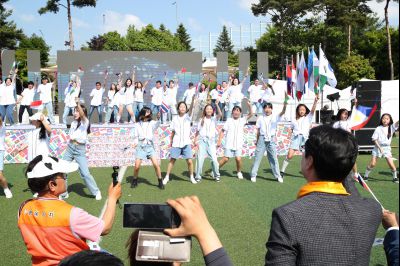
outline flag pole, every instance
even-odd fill
[[[363,187],[366,186],[366,189],[372,196],[380,205],[382,209],[382,210],[386,210],[385,209],[381,203],[370,188],[363,178],[359,173],[358,176],[358,177],[363,184],[361,184]]]

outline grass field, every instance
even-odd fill
[[[131,189],[126,180],[131,180],[132,168],[129,168],[123,183],[123,194],[120,202],[145,202],[160,203],[169,198],[175,198],[187,195],[198,195],[206,211],[211,222],[235,265],[264,265],[264,257],[266,252],[265,243],[268,237],[272,210],[277,207],[295,199],[299,189],[305,182],[299,171],[300,157],[296,157],[288,168],[284,183],[280,184],[273,179],[266,160],[262,164],[266,169],[260,169],[257,183],[252,183],[247,179],[252,163],[250,159],[244,159],[244,170],[245,180],[238,180],[232,171],[235,167],[232,160],[221,170],[222,181],[217,183],[206,176],[204,181],[194,186],[188,181],[185,161],[178,161],[172,175],[173,180],[169,183],[164,191],[160,191],[156,186],[156,180],[152,167],[144,167],[141,172],[138,189]],[[31,193],[27,189],[27,182],[23,175],[25,165],[6,165],[4,173],[12,187],[14,198],[10,200],[6,200],[1,189],[0,200],[1,212],[0,227],[0,243],[2,258],[0,265],[14,266],[29,265],[31,259],[28,255],[17,226],[17,211],[20,203],[31,197]],[[377,167],[371,175],[369,185],[386,208],[394,211],[399,212],[399,185],[391,182],[391,173],[384,160],[379,160]],[[98,215],[104,202],[97,202],[87,194],[88,190],[84,186],[77,173],[70,175],[69,181],[70,197],[67,202],[84,209],[94,215]],[[111,234],[103,238],[101,246],[125,261],[127,255],[125,244],[132,230],[122,229],[122,211],[118,209],[114,226]],[[112,168],[90,169],[105,197],[106,190],[111,181]],[[371,265],[386,265],[386,261],[383,246],[372,247]],[[198,243],[193,241],[192,257],[189,265],[203,265],[203,260]],[[371,155],[360,155],[358,161],[359,169],[363,172]],[[385,235],[381,226],[376,236],[381,238]],[[162,168],[164,173],[168,162],[162,161]],[[393,149],[395,158],[398,158],[398,149]],[[210,162],[206,162],[205,169],[210,168]],[[362,195],[369,197],[363,190]]]

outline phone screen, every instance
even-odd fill
[[[159,229],[174,228],[180,226],[180,217],[173,208],[166,204],[138,204],[124,203],[123,223],[123,227],[127,228],[150,229]]]

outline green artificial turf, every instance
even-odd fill
[[[299,189],[305,182],[299,171],[300,157],[295,157],[289,167],[283,184],[276,182],[272,177],[268,163],[264,158],[259,171],[259,176],[256,183],[250,182],[248,178],[252,160],[244,159],[244,180],[238,180],[233,171],[235,167],[234,162],[230,161],[221,171],[222,178],[219,184],[206,175],[201,183],[194,185],[189,182],[185,162],[181,160],[176,163],[172,176],[172,181],[167,185],[165,190],[161,191],[156,187],[157,181],[152,167],[143,167],[140,172],[139,185],[137,189],[131,189],[126,180],[130,180],[132,175],[132,166],[128,169],[123,184],[123,194],[120,202],[144,202],[159,203],[164,202],[169,198],[175,198],[188,195],[197,195],[200,199],[212,224],[235,265],[264,265],[264,257],[266,252],[265,243],[268,237],[272,210],[277,207],[295,199]],[[10,184],[15,198],[8,201],[0,190],[0,211],[1,215],[0,224],[0,244],[2,257],[0,265],[12,266],[29,265],[31,259],[28,255],[17,226],[17,213],[19,205],[25,200],[31,197],[23,172],[26,165],[6,165],[4,173]],[[379,160],[376,168],[372,173],[368,184],[385,207],[393,211],[399,212],[399,185],[391,182],[391,173],[385,161]],[[80,179],[77,172],[70,176],[69,182],[70,196],[68,202],[83,209],[96,216],[100,213],[104,201],[98,202],[88,195],[88,191]],[[113,231],[102,239],[101,246],[127,262],[126,242],[132,230],[122,228],[122,210],[118,208]],[[112,168],[93,168],[91,171],[105,198],[107,188],[111,181]],[[382,245],[372,248],[371,265],[387,265]],[[187,265],[203,265],[203,260],[198,243],[194,239],[191,262]],[[359,156],[357,163],[362,174],[371,156],[366,154]],[[376,237],[383,237],[385,232],[381,226]],[[164,175],[167,165],[167,161],[163,161],[161,166]],[[393,148],[394,157],[398,159],[398,148]],[[212,168],[208,160],[203,169]],[[370,196],[357,185],[362,194],[368,197]],[[281,163],[284,157],[279,157]]]

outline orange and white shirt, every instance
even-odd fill
[[[100,219],[89,214],[81,209],[75,207],[59,199],[43,198],[38,198],[26,202],[22,204],[19,211],[18,226],[20,230],[28,252],[32,257],[32,265],[37,266],[56,266],[64,258],[77,252],[90,249],[86,242],[87,238],[96,243],[99,239],[104,227],[104,222]]]

